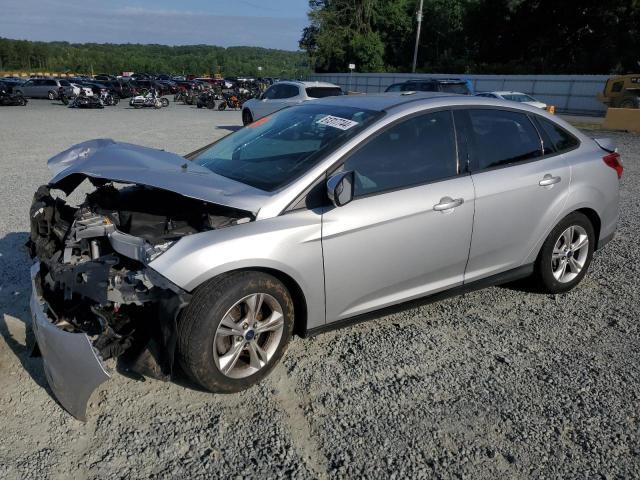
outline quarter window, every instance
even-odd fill
[[[457,175],[458,171],[454,131],[451,112],[441,111],[411,118],[384,131],[350,156],[341,168],[355,172],[355,186],[354,193],[356,197],[439,180]]]
[[[537,158],[542,156],[542,144],[538,133],[526,114],[505,110],[483,109],[469,110],[472,146],[470,153],[473,166],[479,170],[497,167]]]
[[[538,121],[541,125],[544,131],[557,152],[565,151],[573,148],[579,144],[579,140],[561,127],[550,121],[541,117],[538,117]]]

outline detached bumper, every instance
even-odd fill
[[[110,378],[101,361],[96,354],[88,336],[83,333],[71,333],[63,330],[54,325],[53,320],[47,315],[48,307],[40,293],[39,282],[36,281],[40,271],[40,265],[38,261],[31,267],[32,291],[30,306],[34,333],[43,358],[44,368],[49,385],[61,405],[76,418],[82,421],[86,421],[86,408],[93,391],[101,384]]]

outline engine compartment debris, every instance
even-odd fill
[[[40,262],[40,269],[35,280],[48,309],[48,314],[55,326],[67,332],[86,334],[101,361],[117,357],[127,369],[165,380],[171,377],[176,337],[176,323],[179,311],[189,303],[190,295],[154,271],[148,264],[186,235],[223,228],[254,220],[248,213],[186,197],[176,193],[151,187],[133,184],[116,185],[112,182],[88,178],[95,187],[80,204],[74,207],[59,195],[54,185],[41,186],[35,194],[30,211],[31,231],[28,246],[32,258]]]

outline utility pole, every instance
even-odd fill
[[[412,68],[412,73],[415,73],[416,69],[417,59],[418,54],[419,42],[421,30],[423,4],[423,0],[420,0],[419,7],[417,14],[417,29],[415,45],[414,52]]]

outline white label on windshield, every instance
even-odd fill
[[[342,130],[347,130],[359,124],[357,122],[339,117],[328,115],[317,121],[318,124],[326,125],[335,128]]]

